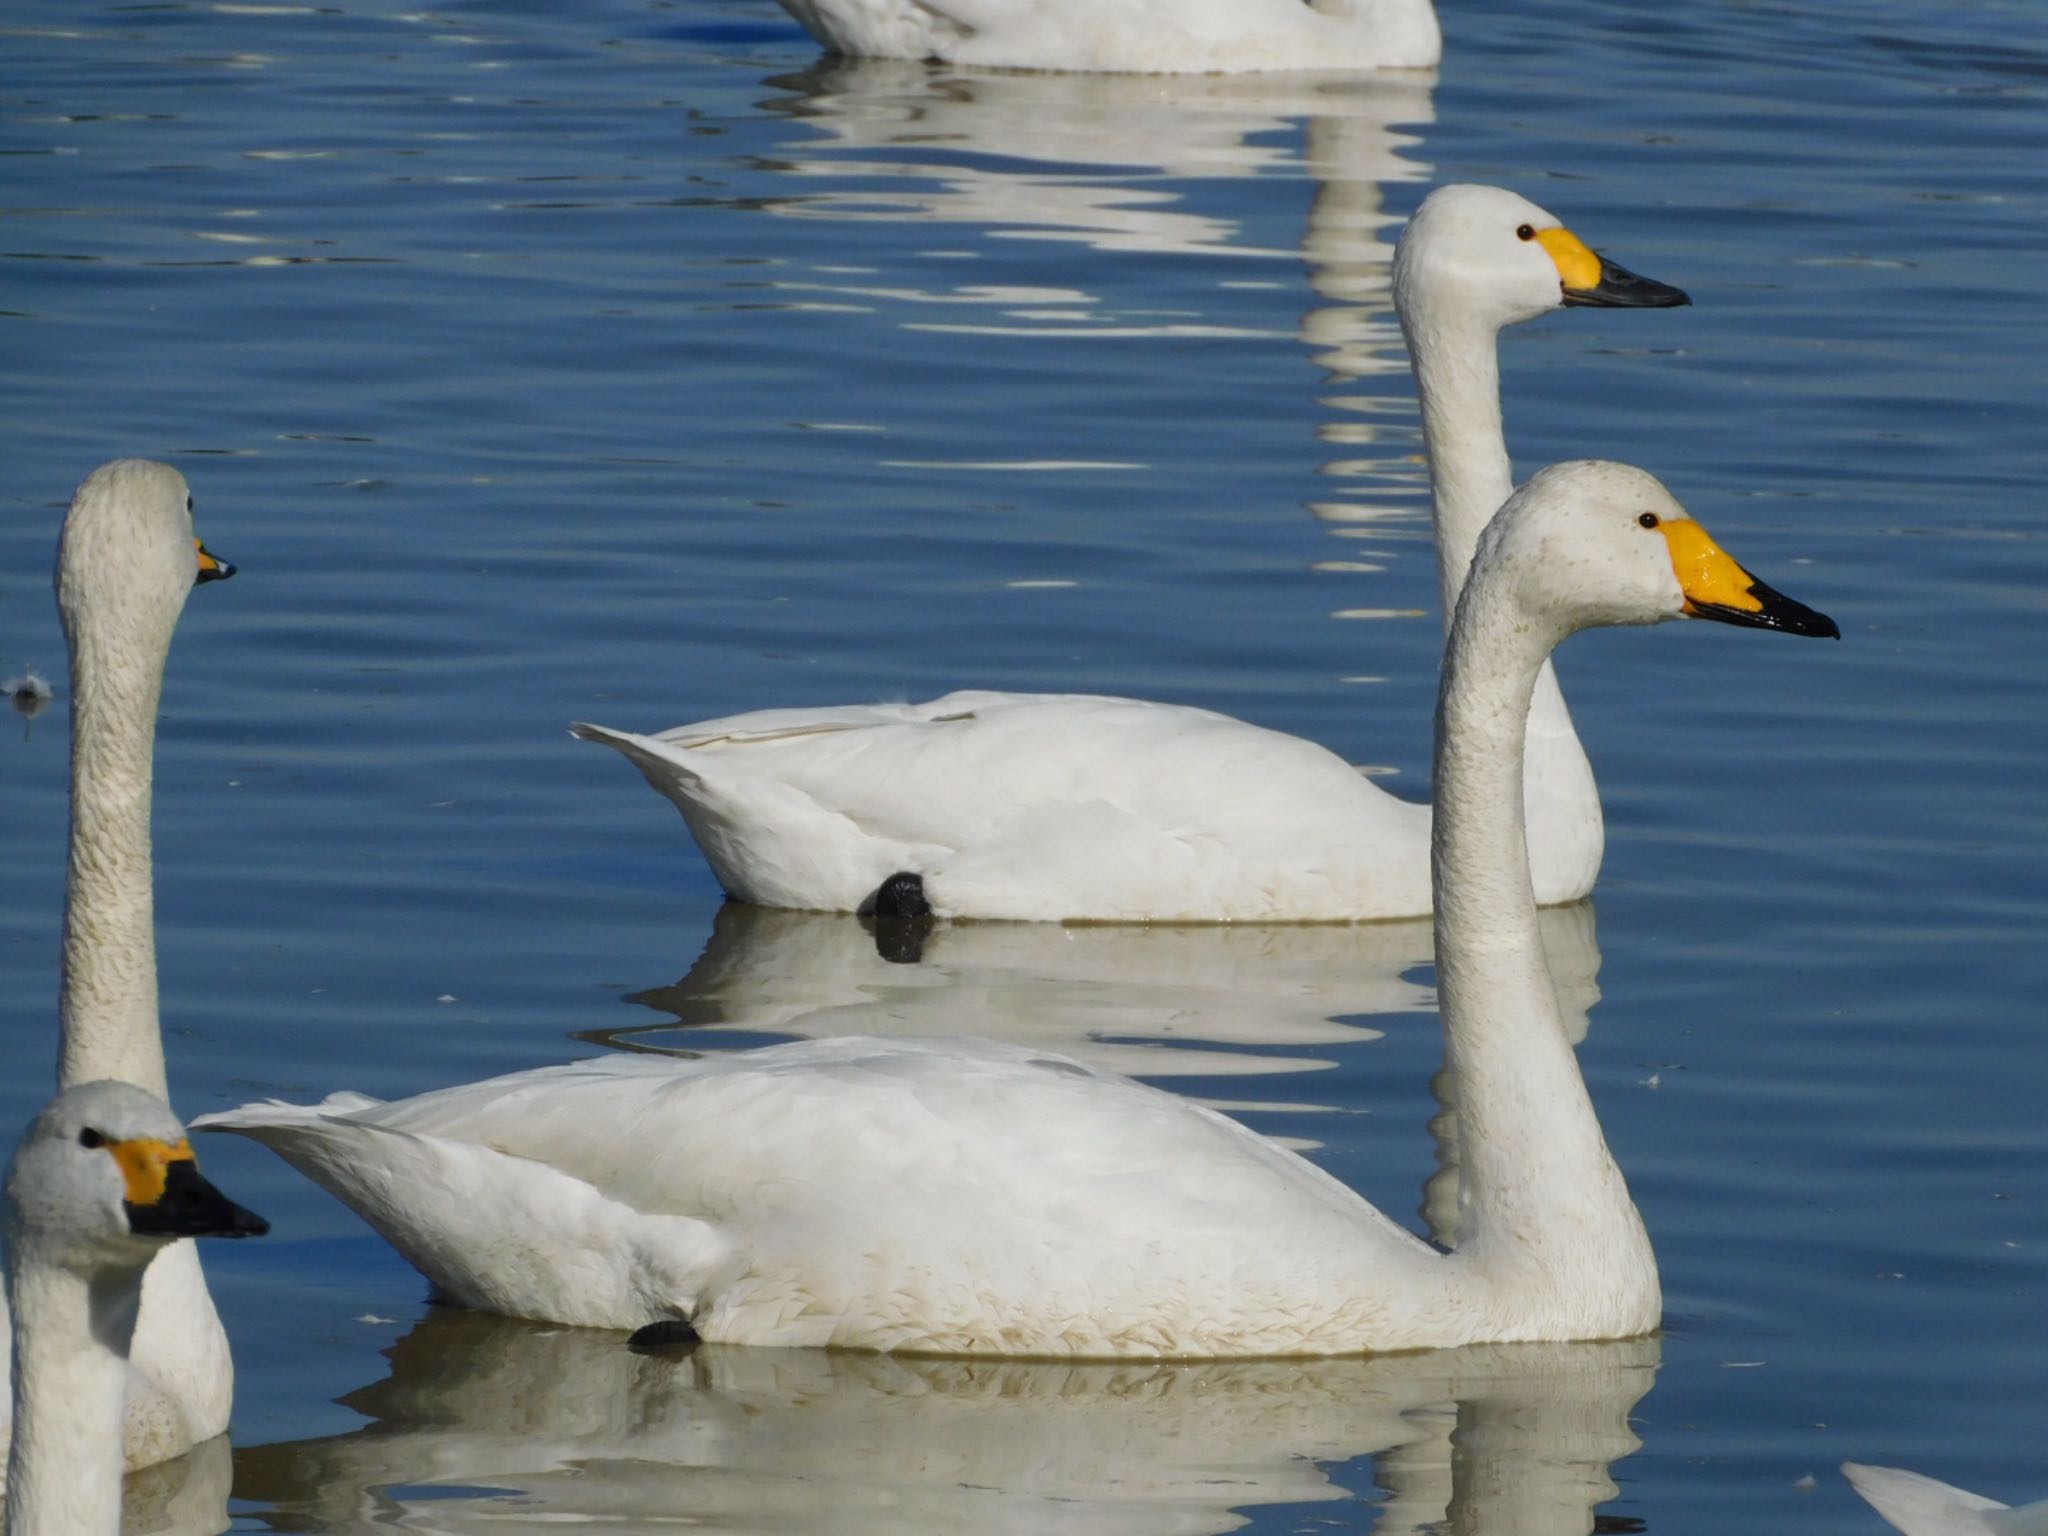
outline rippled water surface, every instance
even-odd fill
[[[606,1048],[678,1049],[853,1030],[996,1031],[1076,1050],[1244,1112],[1418,1226],[1452,1223],[1456,1118],[1438,1105],[1427,926],[1288,932],[941,930],[916,965],[883,959],[853,923],[728,911],[676,818],[623,763],[564,737],[572,718],[648,729],[737,709],[993,686],[1125,692],[1211,705],[1324,741],[1424,794],[1438,633],[1417,419],[1385,280],[1398,223],[1436,181],[1495,180],[1529,193],[1632,268],[1688,287],[1694,310],[1560,313],[1505,338],[1507,413],[1519,469],[1595,453],[1655,468],[1751,566],[1842,621],[1838,648],[1708,628],[1583,636],[1560,665],[1609,808],[1609,858],[1591,906],[1553,919],[1551,951],[1605,1126],[1658,1242],[1667,1330],[1639,1344],[1230,1368],[973,1366],[718,1350],[681,1363],[626,1354],[615,1339],[451,1315],[350,1215],[253,1145],[208,1144],[211,1169],[277,1231],[208,1258],[240,1362],[231,1516],[246,1529],[515,1529],[575,1517],[754,1530],[1454,1531],[1875,1532],[1835,1464],[1900,1462],[2013,1502],[2048,1494],[2040,1384],[2048,1365],[2048,1050],[2042,1049],[2048,550],[2041,541],[2045,31],[2028,1],[1638,4],[1444,0],[1444,69],[1382,80],[1121,80],[829,65],[767,0],[386,6],[15,3],[0,16],[0,382],[10,431],[0,527],[0,676],[32,666],[59,684],[53,708],[0,730],[1,1124],[18,1125],[49,1090],[68,728],[49,557],[69,489],[110,456],[167,457],[193,482],[202,532],[243,574],[195,594],[175,648],[158,751],[157,858],[165,1022],[181,1109],[351,1087],[387,1096]],[[226,1462],[198,1469],[184,1496],[220,1507]]]

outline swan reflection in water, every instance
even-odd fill
[[[902,220],[976,226],[999,238],[1072,240],[1101,251],[1268,256],[1291,264],[1302,255],[1295,249],[1260,250],[1241,243],[1238,220],[1190,205],[1190,183],[1297,173],[1376,188],[1383,181],[1424,181],[1430,168],[1410,155],[1419,140],[1403,128],[1433,122],[1433,71],[1378,78],[1200,76],[1153,78],[993,72],[881,60],[838,60],[768,82],[786,93],[761,104],[807,129],[805,137],[782,147],[782,168],[813,188],[764,206],[778,215],[826,219]],[[968,286],[953,295],[1008,312],[1016,299]],[[1310,124],[1309,149],[1301,149],[1293,125]],[[1062,282],[1085,276],[1085,269],[1063,263]],[[1391,251],[1380,247],[1382,275]]]
[[[1063,1533],[1220,1532],[1238,1528],[1248,1507],[1358,1499],[1379,1504],[1376,1532],[1588,1533],[1596,1507],[1617,1496],[1608,1466],[1638,1448],[1628,1415],[1652,1384],[1660,1353],[1655,1338],[1612,1344],[1494,1346],[1345,1360],[1094,1364],[973,1361],[706,1345],[687,1355],[636,1354],[617,1333],[557,1329],[437,1308],[389,1351],[391,1374],[342,1400],[371,1421],[349,1434],[237,1450],[236,1497],[268,1506],[260,1516],[273,1529],[324,1532],[401,1528],[448,1533],[558,1530],[563,1522],[668,1519],[705,1531],[864,1532],[1055,1530]],[[1602,1530],[1639,1528],[1633,1520],[1602,1517]]]
[[[1434,71],[1365,78],[1224,76],[1147,77],[1004,73],[878,60],[838,60],[768,82],[786,93],[761,103],[805,130],[783,148],[779,164],[803,190],[759,205],[773,215],[823,220],[902,221],[966,227],[990,239],[1070,241],[1104,252],[1270,258],[1275,285],[1292,286],[1303,263],[1312,305],[1287,307],[1313,359],[1337,384],[1386,377],[1386,391],[1348,390],[1320,402],[1338,415],[1317,425],[1331,494],[1309,509],[1339,537],[1411,545],[1429,559],[1429,485],[1404,343],[1391,306],[1391,255],[1402,217],[1386,210],[1385,188],[1432,179],[1417,130],[1434,123]],[[1119,312],[1083,285],[1097,266],[1061,262],[1058,287],[1030,290],[977,283],[971,262],[953,287],[922,289],[899,278],[812,274],[794,285],[902,309],[910,328],[1050,337],[1239,333],[1239,327],[1185,308],[1199,288],[1177,285],[1174,312]],[[1205,183],[1292,175],[1315,186],[1299,241],[1274,249],[1249,243],[1227,197],[1204,197]],[[1325,569],[1374,575],[1392,550],[1355,548]]]
[[[1368,1017],[1434,1014],[1436,993],[1417,974],[1432,963],[1432,925],[1423,920],[1352,925],[1088,926],[994,923],[943,924],[922,932],[895,933],[843,916],[782,911],[729,902],[718,912],[710,940],[688,973],[672,985],[633,993],[626,999],[668,1015],[674,1022],[588,1032],[591,1043],[633,1050],[700,1054],[699,1030],[729,1031],[780,1039],[858,1035],[986,1037],[1064,1054],[1146,1079],[1316,1071],[1336,1065],[1335,1051],[1383,1038]],[[1598,992],[1599,951],[1590,901],[1539,912],[1546,959],[1570,1040],[1584,1040]],[[1423,1218],[1438,1243],[1456,1246],[1458,1141],[1455,1083],[1442,1071],[1431,1082],[1441,1110],[1431,1123],[1439,1165],[1424,1191]]]

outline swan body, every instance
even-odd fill
[[[6,1271],[13,1342],[14,1433],[9,1448],[6,1529],[14,1536],[112,1536],[121,1529],[124,1438],[122,1419],[131,1347],[147,1268],[179,1237],[256,1235],[268,1229],[260,1218],[232,1203],[199,1175],[186,1134],[162,1100],[126,1083],[98,1080],[66,1088],[32,1123],[9,1168],[5,1187]]]
[[[1138,73],[1226,73],[1434,67],[1441,58],[1441,30],[1429,0],[1078,0],[781,0],[785,8],[829,53],[1020,69]]]
[[[1587,623],[1650,623],[1686,613],[1828,634],[1831,623],[1764,588],[1712,544],[1654,478],[1621,465],[1571,464],[1543,472],[1500,511],[1460,606],[1445,663],[1437,761],[1438,970],[1449,1067],[1459,1075],[1466,1215],[1457,1252],[1440,1254],[1315,1166],[1220,1114],[1057,1054],[993,1042],[850,1038],[808,1041],[692,1061],[627,1056],[541,1069],[386,1104],[347,1094],[309,1108],[267,1103],[201,1117],[194,1125],[260,1139],[360,1213],[454,1301],[532,1318],[621,1328],[683,1317],[708,1341],[973,1354],[1087,1357],[1337,1354],[1493,1342],[1634,1337],[1657,1325],[1660,1289],[1646,1233],[1598,1128],[1545,967],[1520,815],[1520,738],[1538,672],[1551,647]]]
[[[677,808],[727,893],[765,906],[855,911],[893,872],[914,872],[938,916],[1053,921],[1338,921],[1420,916],[1430,911],[1430,807],[1392,796],[1322,746],[1203,709],[1121,698],[970,691],[913,703],[757,711],[643,735],[580,723],[573,734],[620,750]],[[1481,530],[1514,488],[1500,418],[1497,331],[1566,305],[1669,305],[1685,295],[1605,262],[1537,205],[1496,187],[1448,186],[1431,193],[1404,232],[1394,262],[1395,303],[1410,340],[1431,464],[1440,579],[1447,615],[1453,610]],[[1539,675],[1527,739],[1528,822],[1537,901],[1548,906],[1583,898],[1596,880],[1605,843],[1596,782],[1547,662]]]
[[[2048,1500],[2014,1508],[1904,1469],[1845,1463],[1841,1469],[1858,1492],[1892,1525],[1907,1536],[2048,1536]]]
[[[133,458],[105,464],[80,484],[63,525],[56,577],[58,603],[71,653],[71,819],[60,1009],[60,1087],[101,1078],[129,1082],[162,1099],[168,1085],[157,1006],[150,819],[155,724],[170,639],[194,584],[233,574],[194,537],[188,487],[176,469]],[[170,1459],[226,1429],[232,1397],[232,1362],[193,1246],[178,1243],[151,1265],[133,1348],[125,1420],[128,1465],[135,1467]]]

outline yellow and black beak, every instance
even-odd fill
[[[124,1207],[132,1233],[147,1236],[178,1237],[217,1236],[228,1237],[261,1236],[270,1229],[267,1221],[233,1202],[201,1176],[189,1140],[173,1143],[147,1138],[105,1142],[105,1147],[122,1171],[125,1187]]]
[[[201,540],[195,539],[197,558],[197,568],[195,584],[232,577],[237,572],[234,565],[215,556],[209,551]]]
[[[1563,303],[1568,306],[1599,307],[1674,307],[1690,305],[1689,295],[1674,286],[1639,276],[1593,252],[1572,231],[1560,227],[1537,231],[1535,238],[1551,256],[1559,270]]]
[[[1695,520],[1667,519],[1661,525],[1684,596],[1686,615],[1742,626],[1769,628],[1799,635],[1840,639],[1839,627],[1830,617],[1780,593],[1754,577],[1724,552]]]

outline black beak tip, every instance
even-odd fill
[[[1751,589],[1753,595],[1762,600],[1764,607],[1760,617],[1765,624],[1792,634],[1815,638],[1841,639],[1839,625],[1829,616],[1781,593],[1758,581]]]
[[[266,1235],[270,1225],[264,1218],[232,1201],[198,1172],[196,1163],[187,1157],[169,1163],[163,1193],[149,1204],[125,1203],[131,1231],[138,1235],[162,1237],[219,1237],[236,1238]]]
[[[229,579],[237,573],[237,567],[232,563],[220,560],[216,556],[214,565],[207,567],[201,567],[197,572],[195,584],[202,584],[213,581]]]
[[[1685,291],[1669,284],[1642,277],[1602,257],[1600,261],[1600,277],[1596,286],[1588,289],[1564,289],[1564,303],[1569,306],[1624,308],[1658,308],[1691,306],[1692,301]]]
[[[1762,605],[1754,610],[1712,603],[1694,604],[1690,611],[1696,616],[1741,627],[1763,628],[1805,637],[1841,639],[1840,628],[1831,617],[1780,593],[1761,582],[1757,582],[1748,590]]]

